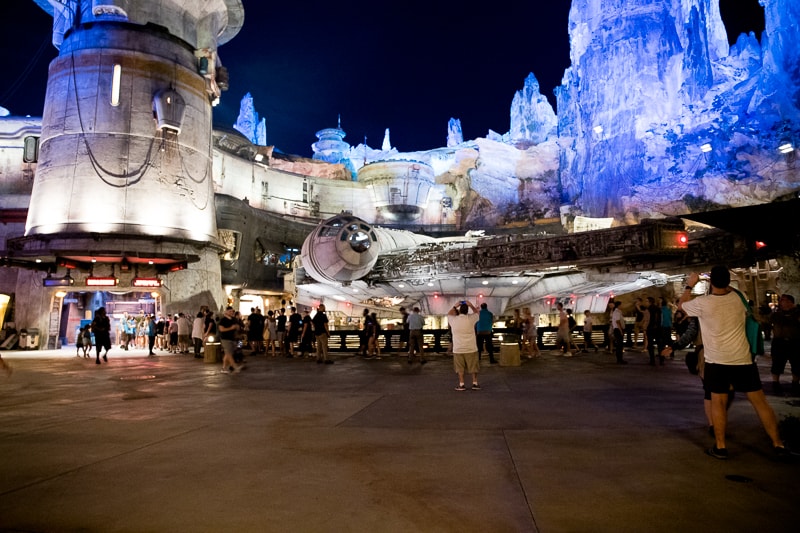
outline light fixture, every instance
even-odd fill
[[[783,154],[787,154],[794,151],[794,148],[791,142],[786,142],[784,143],[778,147],[779,152]]]
[[[37,258],[36,260],[35,258],[35,263],[37,263],[37,264],[42,262],[43,261],[39,258]]]
[[[64,291],[57,291],[54,295],[59,298],[63,298],[68,294]]]
[[[707,153],[712,151],[712,147],[710,143],[705,143],[700,146],[700,151],[704,153]]]
[[[132,278],[131,285],[132,287],[143,288],[154,288],[161,287],[163,282],[160,278],[137,278]]]
[[[48,277],[43,279],[43,287],[68,287],[72,285],[74,281],[72,278],[52,278]]]
[[[118,278],[110,276],[106,277],[100,277],[88,276],[85,281],[86,286],[101,287],[105,287],[116,286],[118,283]]]
[[[120,101],[121,64],[115,64],[113,67],[111,97],[110,104],[115,107],[119,105]]]
[[[487,285],[489,284],[488,280],[483,280],[482,283],[483,285]]]
[[[602,134],[604,130],[602,126],[601,125],[597,125],[592,128],[592,129],[595,134]]]

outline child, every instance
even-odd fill
[[[91,325],[86,325],[81,334],[82,338],[82,345],[84,358],[88,358],[90,357],[89,353],[92,347],[92,342]]]
[[[81,352],[83,345],[83,336],[85,328],[81,326],[77,335],[76,340],[76,356],[79,357],[81,356]],[[85,355],[85,350],[84,352],[84,357]]]

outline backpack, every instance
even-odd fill
[[[571,314],[568,318],[568,325],[570,329],[571,330],[575,328],[577,324],[576,325],[576,320],[574,319],[572,315]]]

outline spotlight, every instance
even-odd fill
[[[712,146],[708,143],[706,143],[700,146],[700,151],[704,153],[707,153],[712,151]]]

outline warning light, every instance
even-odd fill
[[[767,245],[765,242],[761,241],[756,241],[755,244],[756,251],[766,247]]]
[[[181,263],[176,263],[170,266],[168,269],[169,272],[175,272],[183,270],[185,270],[188,266],[187,262],[179,262]]]
[[[661,248],[667,250],[674,250],[679,249],[684,250],[688,248],[688,235],[685,231],[667,230],[662,230],[661,237]]]

